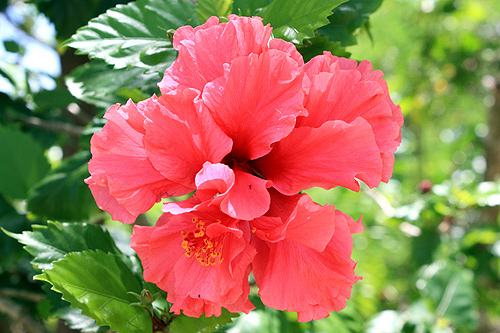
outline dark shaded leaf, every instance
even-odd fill
[[[249,16],[258,15],[258,12],[260,12],[260,9],[266,6],[273,1],[271,0],[234,0],[233,3],[233,13],[238,15],[245,16]]]
[[[84,183],[84,179],[90,176],[88,172],[88,167],[87,163],[90,158],[90,152],[83,151],[65,160],[57,167],[49,172],[50,173],[30,191],[27,201],[27,206],[30,211],[42,217],[53,220],[80,221],[87,219],[93,213],[97,213],[98,209],[88,186]]]
[[[312,57],[323,54],[324,51],[330,51],[334,55],[340,57],[350,57],[350,53],[345,50],[340,44],[339,42],[331,42],[327,37],[318,35],[314,38],[305,40],[302,46],[298,47],[299,52],[301,53],[303,57],[305,62],[309,61]]]
[[[328,36],[330,40],[340,42],[343,47],[354,45],[357,43],[355,35],[356,30],[364,26],[368,29],[367,24],[369,20],[369,15],[376,11],[380,6],[383,0],[350,0],[334,9],[332,15],[328,16],[329,24],[319,29],[320,34]]]
[[[121,4],[129,2],[129,0],[31,0],[31,2],[35,3],[40,11],[46,15],[54,24],[57,32],[57,37],[61,40],[67,39],[80,27],[86,24],[89,20],[106,11],[106,9],[116,6],[117,4]]]
[[[267,6],[263,8],[259,15],[262,17],[265,24],[270,23],[273,28],[273,35],[277,38],[282,38],[296,44],[301,44],[304,38],[314,38],[314,31],[320,27],[329,24],[327,17],[331,14],[331,10],[347,0],[297,0],[293,1],[285,0],[275,0]]]
[[[24,133],[0,126],[0,162],[0,193],[9,197],[21,199],[26,198],[27,194],[31,187],[43,177],[49,169],[49,165],[44,155],[44,152],[37,142],[28,135]]]

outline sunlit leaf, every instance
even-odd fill
[[[162,79],[158,73],[145,73],[144,68],[134,68],[112,69],[112,67],[100,61],[93,61],[79,67],[66,77],[66,83],[71,94],[77,98],[86,102],[106,109],[116,103],[120,103],[124,104],[130,97],[136,102],[151,96],[154,93],[159,93],[157,83]]]
[[[25,198],[30,188],[44,176],[49,169],[49,164],[44,156],[44,152],[37,142],[28,135],[5,127],[0,126],[0,193],[9,197],[22,199]]]
[[[48,225],[33,225],[33,231],[25,231],[20,234],[8,233],[11,237],[15,238],[21,243],[25,245],[25,250],[35,257],[31,263],[41,269],[51,269],[53,262],[63,258],[69,253],[78,252],[89,250],[99,250],[111,253],[120,254],[108,232],[99,226],[86,224],[72,223],[48,222]]]
[[[259,16],[263,17],[264,24],[270,23],[273,28],[273,33],[274,37],[284,39],[297,44],[300,44],[304,38],[314,38],[314,30],[329,23],[327,17],[331,14],[331,10],[347,0],[274,0],[260,12]]]
[[[141,0],[125,5],[120,5],[91,20],[88,25],[78,30],[66,44],[77,49],[79,53],[87,54],[91,57],[102,59],[118,68],[123,68],[128,66],[145,68],[158,73],[163,73],[167,66],[173,62],[177,55],[177,51],[173,49],[170,41],[167,36],[167,30],[190,24],[197,26],[198,22],[195,12],[195,5],[188,1],[176,0],[167,1],[159,0]]]
[[[217,317],[213,316],[209,317],[205,317],[203,314],[200,318],[195,318],[184,316],[179,316],[175,318],[172,322],[169,327],[170,332],[175,333],[198,333],[196,332],[207,333],[212,332],[226,324],[230,322],[232,318],[238,317],[238,314],[232,313],[224,309],[223,310],[221,316]]]
[[[196,13],[200,21],[201,22],[205,22],[208,18],[212,16],[223,17],[227,17],[231,12],[233,5],[233,0],[197,0],[197,6]]]
[[[138,300],[128,292],[140,293],[142,289],[141,283],[129,268],[120,260],[118,256],[100,251],[89,251],[85,252],[67,254],[64,259],[54,262],[51,270],[45,270],[43,274],[36,276],[36,279],[45,281],[52,284],[54,290],[61,293],[66,301],[70,302],[73,308],[81,309],[83,314],[96,320],[97,325],[103,326],[107,324],[113,331],[132,333],[152,332],[152,321],[146,309],[130,305]]]

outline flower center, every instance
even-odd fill
[[[205,222],[201,221],[198,217],[193,217],[191,222],[196,223],[196,230],[188,232],[182,231],[181,234],[183,238],[182,247],[186,250],[185,255],[188,257],[195,256],[196,260],[200,262],[204,266],[214,266],[218,257],[219,264],[223,262],[223,258],[221,258],[223,245],[218,240],[212,241],[206,234]],[[221,223],[219,220],[217,223]]]

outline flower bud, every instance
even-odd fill
[[[141,292],[141,302],[145,305],[149,305],[153,303],[154,299],[153,295],[152,294],[149,290],[145,289],[144,288]]]

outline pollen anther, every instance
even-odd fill
[[[221,258],[222,254],[222,245],[219,240],[211,240],[206,234],[205,222],[201,220],[197,217],[193,217],[191,222],[196,223],[196,229],[190,232],[182,231],[181,235],[183,238],[181,245],[185,250],[186,257],[194,256],[203,266],[214,266],[216,262],[217,258],[219,258],[219,263],[222,263],[223,258]],[[217,219],[216,223],[221,223],[221,221]]]

